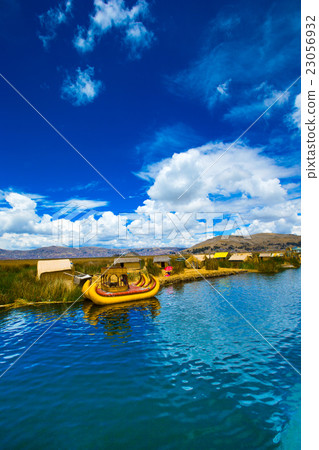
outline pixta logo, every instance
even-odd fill
[[[93,210],[86,210],[75,203],[71,202],[52,216],[52,224],[53,222],[52,232],[54,239],[59,245],[76,248],[80,247],[95,239],[98,234],[98,222],[95,218],[95,216],[100,215],[100,212]]]

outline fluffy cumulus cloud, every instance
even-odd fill
[[[48,215],[43,215],[42,219],[37,215],[36,210],[37,203],[28,196],[13,192],[11,192],[5,195],[5,200],[9,206],[0,208],[0,236],[6,233],[15,234],[36,234],[48,231],[47,225],[48,223]]]
[[[59,3],[55,8],[51,8],[43,14],[39,16],[39,18],[42,30],[38,35],[40,40],[42,41],[44,47],[47,48],[50,42],[55,38],[57,33],[57,29],[61,24],[66,23],[71,13],[73,4],[73,0],[66,0],[66,1]]]
[[[85,52],[92,51],[98,41],[101,37],[112,29],[117,28],[122,32],[125,43],[129,46],[132,57],[139,57],[142,50],[150,46],[154,36],[152,32],[148,30],[142,22],[149,14],[148,3],[144,0],[140,0],[131,8],[126,7],[124,0],[111,0],[107,1],[101,0],[94,0],[94,12],[90,17],[90,24],[88,28],[78,27],[78,32],[74,39],[74,46],[81,52]]]
[[[3,193],[0,210],[0,248],[13,249],[24,249],[44,246],[84,244],[90,245],[91,241],[97,243],[97,235],[101,241],[114,242],[121,231],[121,235],[126,235],[119,227],[119,220],[111,211],[99,212],[95,208],[105,207],[108,202],[82,199],[71,199],[67,201],[48,205],[41,197],[28,195],[14,192]],[[54,210],[51,214],[41,214],[37,212],[39,206]]]
[[[149,183],[146,200],[131,214],[114,214],[110,209],[100,213],[99,208],[107,206],[106,202],[74,199],[65,203],[55,204],[62,209],[52,214],[38,215],[37,207],[44,200],[12,192],[4,195],[5,204],[0,210],[0,248],[25,248],[56,244],[73,245],[74,236],[78,236],[75,241],[85,245],[103,245],[109,247],[139,247],[176,245],[185,247],[213,236],[216,233],[238,233],[245,236],[259,232],[271,232],[300,234],[300,198],[291,179],[299,177],[299,169],[295,167],[283,167],[263,153],[263,149],[251,147],[242,142],[230,148],[227,143],[215,142],[179,153],[147,167],[139,175]],[[64,230],[62,236],[57,234],[57,230]]]
[[[101,91],[103,87],[103,82],[94,79],[94,68],[89,66],[86,69],[82,70],[78,67],[74,76],[68,74],[63,83],[61,91],[61,95],[64,100],[70,101],[73,105],[78,106],[84,105],[89,103],[93,101],[98,95]]]
[[[148,193],[149,197],[137,211],[141,213],[146,213],[158,211],[171,211],[183,213],[193,213],[197,212],[221,214],[225,217],[230,215],[239,214],[249,231],[254,232],[266,230],[273,232],[295,232],[300,225],[300,213],[299,196],[295,197],[289,192],[288,185],[284,185],[282,181],[299,175],[299,170],[296,166],[289,168],[277,165],[274,160],[264,155],[260,148],[252,148],[242,143],[230,148],[226,143],[209,143],[209,144],[174,155],[170,158],[149,167],[140,174],[145,179],[149,179],[151,183]]]

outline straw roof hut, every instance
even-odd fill
[[[209,256],[205,254],[197,254],[193,256],[200,262],[204,262],[205,258],[208,258]]]
[[[162,268],[164,268],[169,265],[171,260],[169,256],[161,255],[157,256],[156,255],[153,259],[153,263]]]
[[[119,265],[119,267],[128,269],[129,270],[140,270],[141,268],[141,258],[138,256],[124,256],[122,257],[116,258],[114,259],[114,263],[115,265]]]
[[[259,254],[259,258],[264,259],[270,258],[272,257],[272,253],[268,252],[263,252]]]
[[[202,264],[202,262],[196,257],[199,255],[191,255],[186,261],[186,267],[189,268],[200,268]]]
[[[73,263],[69,260],[71,259],[59,259],[57,260],[39,260],[37,263],[37,278],[40,279],[41,275],[45,273],[52,273],[63,274],[64,272],[69,273],[73,271]]]
[[[242,262],[246,261],[247,258],[252,257],[252,253],[251,253],[245,252],[247,253],[236,253],[230,256],[229,261],[236,262]]]

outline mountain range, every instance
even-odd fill
[[[49,247],[45,247],[29,250],[8,250],[0,249],[0,260],[18,260],[41,259],[77,258],[96,258],[111,257],[117,255],[125,254],[132,251],[130,249],[126,249],[95,247],[82,247],[78,248],[68,247],[51,246]],[[173,254],[184,249],[176,247],[168,247],[158,248],[154,247],[152,248],[144,248],[134,249],[134,252],[140,255],[162,255]]]
[[[247,238],[240,236],[217,236],[211,239],[206,240],[187,249],[176,247],[158,247],[134,249],[135,254],[146,256],[175,254],[179,252],[194,253],[206,253],[218,251],[239,252],[243,252],[276,251],[283,250],[289,247],[301,246],[301,237],[293,234],[258,233]],[[52,246],[29,250],[8,250],[0,249],[0,260],[17,260],[40,259],[79,258],[101,258],[124,254],[131,252],[131,249],[120,249],[97,247],[83,247],[77,248],[67,247]]]

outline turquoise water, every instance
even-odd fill
[[[291,450],[300,448],[300,377],[204,280],[163,288],[154,300],[128,306],[99,308],[87,302],[74,305],[0,380],[0,448],[5,449],[203,449],[261,449],[282,448]],[[300,371],[300,270],[288,270],[276,275],[247,274],[211,280],[214,285],[243,315]],[[0,312],[0,332],[1,336],[0,365],[1,374],[61,313],[66,306],[39,306]]]

